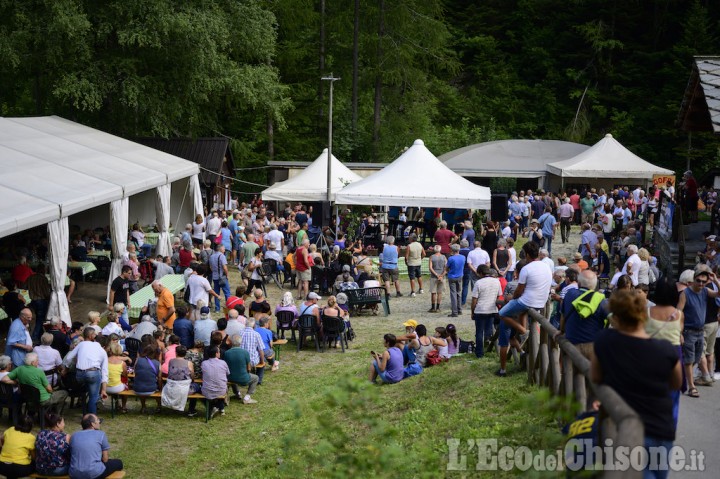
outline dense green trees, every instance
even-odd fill
[[[181,2],[170,0],[0,0],[0,112],[3,116],[56,114],[124,136],[197,136],[222,134],[232,137],[236,156],[243,166],[261,165],[269,159],[310,160],[326,143],[328,84],[319,79],[331,73],[343,79],[335,84],[335,154],[354,161],[389,161],[419,137],[437,154],[474,142],[500,138],[543,138],[566,139],[592,144],[609,131],[633,151],[658,164],[681,168],[688,156],[708,165],[716,160],[718,141],[713,135],[695,135],[691,152],[686,137],[674,125],[695,54],[718,54],[720,7],[716,2],[675,0],[363,0],[189,0]]]

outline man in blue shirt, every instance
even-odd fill
[[[11,358],[14,367],[18,367],[23,366],[26,354],[33,351],[33,346],[31,337],[28,328],[29,323],[32,321],[32,310],[25,308],[20,311],[19,316],[12,323],[9,330],[5,350],[5,354]]]
[[[589,269],[581,272],[578,278],[578,288],[568,290],[562,301],[560,331],[564,332],[567,339],[588,359],[592,357],[593,344],[598,333],[604,329],[606,318],[609,312],[607,299],[602,299],[593,311],[576,307],[573,302],[582,296],[583,303],[595,304],[601,297],[593,299],[594,295],[604,296],[599,292],[595,290],[598,283],[597,275]]]
[[[183,306],[176,307],[176,318],[173,327],[173,334],[177,335],[180,340],[180,344],[189,349],[194,346],[194,327],[192,322],[187,317],[187,308]]]
[[[447,316],[452,317],[457,317],[461,312],[461,303],[462,281],[464,269],[466,261],[464,256],[460,254],[460,245],[454,243],[451,247],[451,255],[448,259],[445,270],[446,270],[450,290],[451,308],[451,313]]]
[[[226,301],[231,295],[228,277],[227,260],[225,254],[225,247],[220,243],[217,247],[216,252],[211,255],[209,259],[209,263],[212,275],[214,290],[218,295],[215,298],[215,312],[220,312],[220,299],[219,294],[222,288]]]
[[[552,249],[551,247],[557,223],[557,221],[552,214],[552,208],[549,206],[547,206],[544,213],[537,219],[540,225],[543,237],[545,240],[545,248],[548,252],[550,258],[552,254]]]
[[[77,479],[87,479],[104,478],[123,469],[123,462],[118,459],[109,459],[109,452],[110,446],[106,434],[100,430],[100,419],[94,414],[87,414],[82,418],[81,425],[83,430],[73,433],[70,441],[71,457],[69,472],[70,476]]]

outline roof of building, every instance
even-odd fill
[[[465,177],[500,177],[533,178],[541,177],[546,175],[546,165],[552,162],[565,160],[573,157],[588,149],[588,145],[556,140],[524,140],[500,140],[471,145],[443,154],[439,158],[447,166],[455,172]]]
[[[691,74],[683,99],[677,121],[679,128],[684,131],[704,131],[720,133],[720,56],[696,56]]]
[[[199,178],[201,183],[205,185],[216,185],[219,176],[213,173],[223,173],[223,163],[227,154],[229,175],[234,177],[234,166],[233,157],[229,145],[229,139],[222,137],[192,139],[184,138],[171,139],[155,138],[141,138],[134,140],[139,143],[187,160],[197,163],[201,168]]]

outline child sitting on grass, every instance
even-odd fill
[[[445,329],[447,336],[446,340],[448,345],[448,354],[451,356],[457,355],[459,351],[460,339],[457,334],[456,326],[453,324],[448,324]]]
[[[437,327],[435,330],[435,337],[441,341],[437,343],[436,342],[435,347],[438,352],[439,357],[443,360],[448,360],[451,356],[448,350],[448,334],[446,328],[442,327]]]

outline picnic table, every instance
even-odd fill
[[[88,251],[87,256],[90,258],[97,258],[103,256],[109,258],[107,259],[111,259],[112,255],[112,254],[110,250],[101,250],[95,249],[97,250]]]
[[[131,318],[139,318],[141,313],[142,308],[146,306],[151,299],[155,298],[154,292],[149,284],[148,284],[130,296],[130,305],[128,313]],[[180,274],[164,275],[160,280],[161,284],[169,289],[173,295],[185,288],[184,275]]]
[[[76,261],[68,261],[68,269],[79,270],[84,278],[87,275],[98,270],[94,263],[88,261],[84,262]]]

